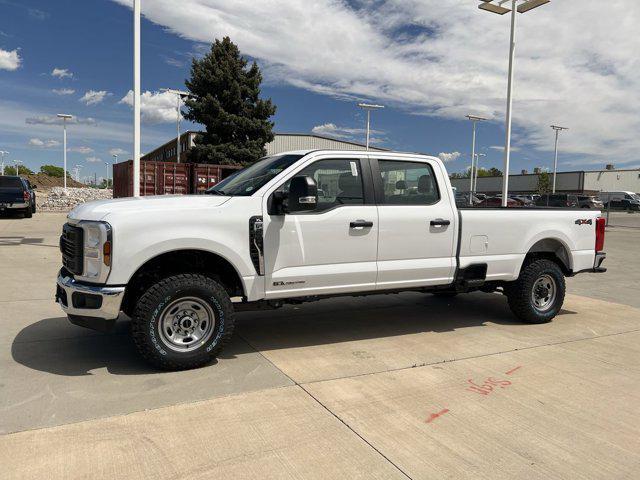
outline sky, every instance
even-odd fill
[[[175,99],[160,88],[184,88],[192,57],[202,57],[213,39],[229,35],[248,59],[257,61],[264,75],[262,95],[271,98],[277,106],[275,132],[317,133],[363,143],[365,116],[356,106],[359,100],[383,104],[387,108],[372,113],[372,141],[381,147],[439,155],[452,172],[464,170],[470,162],[471,126],[465,114],[481,115],[489,119],[478,126],[477,149],[484,154],[480,166],[502,168],[509,41],[509,17],[478,10],[476,0],[280,0],[142,0],[142,152],[149,151],[175,136]],[[8,151],[7,164],[17,158],[34,171],[44,164],[62,165],[62,127],[54,115],[61,112],[75,116],[68,126],[68,169],[80,165],[80,176],[104,176],[106,162],[131,158],[132,142],[132,0],[0,0],[0,150]],[[623,0],[555,0],[518,18],[516,45],[511,172],[553,167],[554,124],[570,128],[561,134],[559,170],[600,169],[610,162],[621,168],[640,168],[640,34],[640,4]],[[200,128],[184,120],[182,130]]]

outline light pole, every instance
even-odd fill
[[[471,162],[470,175],[469,204],[472,205],[473,203],[472,196],[474,188],[474,166],[475,156],[476,134],[476,127],[477,123],[481,121],[485,121],[487,119],[482,117],[473,115],[467,115],[466,117],[471,121],[473,126],[472,131],[472,143]]]
[[[75,170],[75,178],[76,182],[80,182],[79,175],[80,170],[82,167],[82,165],[80,165],[76,164],[74,168]]]
[[[191,97],[191,94],[188,92],[174,89],[166,88],[162,88],[161,91],[162,91],[177,95],[176,96],[177,105],[176,103],[177,117],[177,130],[176,153],[176,162],[180,164],[180,136],[181,104],[181,99]]]
[[[64,188],[65,192],[67,188],[67,139],[66,124],[67,120],[73,119],[72,115],[64,114],[57,114],[57,117],[62,119],[63,123],[63,166]]]
[[[134,143],[133,150],[133,196],[136,197],[140,196],[140,151],[141,147],[140,142],[140,91],[141,87],[140,74],[141,69],[140,64],[140,16],[141,18],[140,6],[141,0],[134,0],[134,50],[133,54],[134,66],[134,93],[133,97],[134,115],[134,126],[133,139]]]
[[[495,13],[502,15],[511,12],[510,50],[509,59],[509,67],[507,93],[507,105],[505,125],[506,132],[504,156],[504,167],[502,197],[502,206],[506,208],[508,197],[509,167],[511,147],[512,113],[512,99],[514,71],[515,45],[516,12],[525,13],[535,8],[550,2],[550,0],[481,0],[480,9]],[[511,2],[511,8],[503,7],[503,4]]]
[[[109,163],[107,162],[105,162],[106,175],[105,184],[105,189],[109,188],[108,187],[109,181]]]
[[[477,183],[479,166],[479,161],[481,157],[486,157],[486,154],[481,153],[477,153],[476,155],[475,153],[476,161],[475,174],[473,183],[473,187],[472,194],[475,195],[477,187]]]
[[[0,166],[0,175],[4,175],[4,166],[5,168],[4,159],[5,155],[8,155],[9,153],[8,151],[0,150],[0,159],[1,157]]]
[[[555,138],[554,169],[552,187],[552,193],[555,194],[556,188],[557,164],[558,160],[558,143],[559,135],[560,131],[564,130],[568,130],[568,128],[555,125],[551,125],[551,127],[555,132]]]
[[[367,112],[366,136],[366,150],[369,150],[370,138],[370,118],[371,110],[382,109],[384,108],[384,106],[375,104],[358,103],[358,106]]]
[[[24,162],[19,160],[14,160],[16,172],[16,176],[19,176],[19,164]]]

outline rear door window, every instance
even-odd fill
[[[0,188],[23,188],[22,182],[21,181],[19,177],[18,177],[2,176],[4,177],[0,177]]]
[[[430,205],[436,203],[441,199],[433,169],[429,163],[388,160],[378,160],[383,189],[382,204],[391,205]]]

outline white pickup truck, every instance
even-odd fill
[[[515,316],[526,323],[548,322],[560,311],[565,293],[565,277],[582,272],[603,272],[604,221],[595,210],[545,208],[457,208],[444,164],[437,158],[417,154],[322,150],[289,152],[265,158],[215,185],[206,195],[142,197],[93,202],[81,205],[69,213],[60,242],[64,263],[57,280],[56,298],[72,323],[107,332],[122,312],[130,317],[132,336],[142,356],[158,367],[173,370],[200,367],[215,358],[234,331],[234,311],[245,309],[266,309],[339,295],[358,295],[407,291],[411,290],[449,296],[476,290],[504,293]]]

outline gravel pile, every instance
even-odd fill
[[[46,198],[39,198],[37,193],[36,197],[39,209],[46,211],[69,211],[79,204],[96,200],[112,199],[112,189],[78,188],[67,187],[66,193],[64,187],[53,187],[46,196],[39,195]]]

